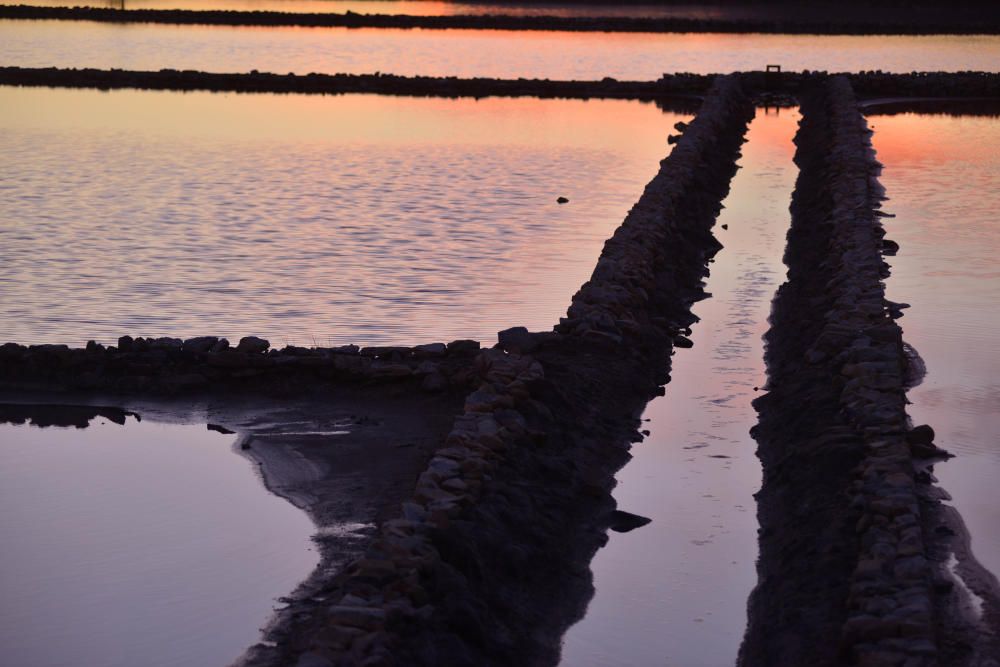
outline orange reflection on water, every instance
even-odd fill
[[[995,437],[1000,429],[1000,338],[996,334],[1000,321],[995,304],[1000,303],[1000,229],[996,212],[1000,206],[1000,118],[990,117],[903,114],[892,116],[872,116],[873,142],[884,168],[881,179],[889,198],[883,208],[897,216],[883,221],[889,237],[900,243],[899,255],[888,259],[893,275],[887,282],[888,298],[912,304],[901,321],[905,340],[914,346],[926,363],[927,375],[922,384],[910,391],[910,414],[915,423],[929,423],[937,432],[936,443],[959,456],[935,468],[944,488],[954,496],[954,503],[971,529],[974,554],[997,575],[1000,571],[1000,497],[995,480],[1000,473],[1000,448]]]
[[[579,79],[613,78],[651,80],[671,72],[711,73],[762,69],[766,64],[779,64],[791,72],[804,69],[833,71],[992,70],[1000,57],[1000,35],[872,36],[733,34],[644,34],[541,31],[348,29],[344,28],[266,28],[0,20],[0,62],[25,67],[87,67],[153,70],[168,68],[224,72],[246,72],[253,69],[281,73],[333,72],[476,77]]]
[[[342,97],[78,91],[0,88],[0,147],[19,169],[9,188],[0,190],[0,280],[4,293],[0,339],[82,344],[88,337],[110,342],[123,333],[184,336],[209,332],[234,337],[256,332],[279,344],[398,343],[466,337],[490,341],[498,329],[517,324],[547,330],[563,315],[573,293],[589,276],[602,245],[627,212],[669,149],[665,139],[676,121],[689,118],[636,102],[487,99],[478,101],[355,96]]]

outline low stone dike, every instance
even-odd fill
[[[248,335],[232,346],[225,338],[206,336],[184,340],[169,337],[149,338],[122,336],[116,346],[106,346],[90,341],[85,348],[71,348],[65,345],[20,345],[12,342],[0,346],[0,391],[82,392],[173,396],[220,393],[251,393],[290,396],[319,390],[326,386],[345,384],[404,383],[412,388],[433,392],[467,385],[473,375],[472,363],[481,346],[477,341],[462,340],[414,346],[307,348],[290,346],[272,350],[268,341]]]
[[[607,528],[621,518],[611,497],[615,471],[628,461],[630,444],[641,440],[639,414],[667,380],[672,349],[694,318],[689,306],[701,297],[707,260],[720,248],[710,231],[736,168],[735,163],[753,107],[734,76],[716,81],[702,108],[628,217],[606,246],[593,277],[574,299],[569,316],[552,332],[532,333],[517,327],[499,333],[499,346],[481,352],[475,362],[480,385],[466,398],[464,411],[417,481],[413,498],[402,505],[400,517],[384,522],[366,555],[332,578],[316,597],[295,602],[286,622],[271,633],[275,646],[256,646],[246,658],[249,665],[476,665],[557,664],[561,634],[582,615],[593,590],[588,563],[606,539]]]
[[[700,100],[683,100],[684,96],[699,96],[705,94],[715,75],[685,74],[665,75],[656,81],[620,81],[610,78],[594,81],[568,81],[520,78],[516,79],[403,76],[388,74],[278,74],[254,71],[247,73],[213,73],[185,70],[134,71],[117,69],[0,67],[0,85],[33,86],[109,89],[138,89],[192,91],[197,90],[254,93],[348,94],[353,93],[410,96],[465,97],[527,97],[581,99],[634,99],[659,102],[673,98],[680,109],[697,110]]]
[[[254,71],[247,73],[214,73],[186,70],[137,71],[116,69],[106,70],[87,68],[26,68],[9,66],[0,68],[0,85],[87,88],[104,90],[125,89],[238,92],[245,93],[351,94],[356,93],[405,96],[466,97],[524,97],[578,99],[630,99],[655,102],[667,110],[697,111],[701,98],[720,75],[683,73],[665,74],[655,81],[621,81],[611,78],[587,81],[409,76],[386,74],[278,74]],[[894,73],[871,71],[845,74],[860,97],[886,100],[891,97],[899,110],[908,110],[911,104],[926,104],[930,98],[989,105],[1000,99],[1000,72],[930,72]],[[749,71],[738,73],[744,92],[756,98],[757,106],[794,106],[799,92],[834,75],[824,72],[777,72]]]
[[[930,561],[920,486],[930,484],[929,475],[918,471],[919,459],[937,456],[929,427],[910,428],[905,410],[910,364],[895,317],[899,307],[885,299],[883,280],[889,273],[881,254],[894,252],[895,244],[885,241],[878,208],[883,197],[869,132],[847,78],[834,77],[804,96],[795,159],[801,171],[792,202],[792,221],[785,258],[789,280],[778,289],[767,342],[768,393],[755,401],[760,421],[754,431],[765,478],[757,500],[760,529],[759,583],[751,597],[749,630],[738,661],[745,667],[784,664],[930,667],[961,664],[942,654],[939,644],[935,590],[945,590],[943,564]]]
[[[353,12],[298,13],[273,11],[190,10],[170,9],[120,9],[93,7],[57,7],[22,5],[0,6],[0,18],[31,20],[79,20],[120,23],[198,24],[232,26],[283,26],[414,29],[475,29],[521,31],[680,33],[702,32],[721,33],[822,34],[1000,34],[1000,16],[990,8],[985,7],[973,17],[939,12],[930,17],[911,11],[891,19],[872,20],[868,17],[852,18],[849,7],[837,18],[811,16],[809,12],[768,12],[761,18],[622,17],[618,16],[590,17],[491,15],[443,15],[361,14]],[[866,6],[860,12],[871,13]]]
[[[711,233],[711,224],[697,224],[703,220],[713,221],[721,209],[721,200],[728,191],[729,179],[717,178],[721,167],[714,156],[718,153],[724,158],[730,154],[724,148],[742,135],[754,112],[742,94],[738,77],[719,78],[712,95],[690,127],[680,122],[676,127],[683,137],[627,216],[626,220],[606,243],[591,278],[574,296],[567,314],[555,329],[558,333],[608,345],[633,344],[650,335],[655,340],[667,338],[679,345],[689,345],[682,332],[690,322],[671,321],[669,305],[688,276],[707,276],[706,259],[722,247]],[[677,252],[680,247],[704,248],[700,253],[688,254]]]

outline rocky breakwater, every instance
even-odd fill
[[[2,5],[0,9],[0,19],[45,20],[82,20],[119,23],[156,23],[190,25],[339,27],[353,28],[529,30],[539,31],[681,33],[699,32],[803,34],[995,34],[1000,31],[1000,18],[984,6],[974,17],[942,13],[932,14],[909,12],[904,16],[874,21],[866,16],[860,17],[848,7],[838,17],[814,16],[807,13],[760,16],[696,18],[682,17],[566,16],[545,15],[525,16],[498,14],[446,15],[365,14],[351,12],[296,13],[279,11],[188,10],[174,9],[121,9],[94,7],[56,7],[21,5]]]
[[[125,89],[230,91],[248,93],[346,94],[353,93],[408,96],[475,97],[526,97],[580,99],[636,99],[655,102],[664,108],[696,111],[698,99],[691,99],[706,92],[715,76],[689,73],[665,74],[657,81],[621,81],[608,77],[598,81],[557,80],[520,78],[516,79],[409,76],[376,73],[372,74],[281,74],[253,71],[246,73],[217,73],[183,70],[162,69],[157,71],[107,70],[88,68],[38,68],[0,67],[0,84],[5,85],[109,89]]]
[[[402,383],[411,388],[434,392],[465,386],[473,375],[472,363],[481,346],[477,341],[463,340],[414,346],[309,348],[290,346],[272,350],[269,341],[251,335],[232,346],[227,339],[210,336],[183,339],[166,337],[149,338],[122,336],[114,347],[90,341],[85,348],[71,348],[66,345],[20,345],[12,342],[0,346],[0,391],[78,392],[133,395],[138,394],[171,396],[238,392],[278,395],[295,395],[343,384]]]
[[[792,222],[785,258],[789,276],[776,295],[767,343],[768,393],[755,401],[760,421],[754,431],[765,479],[757,500],[760,529],[759,583],[750,600],[750,624],[738,664],[749,666],[785,664],[929,667],[960,664],[942,643],[942,611],[950,586],[943,562],[935,561],[934,534],[925,518],[934,501],[929,476],[919,470],[920,459],[941,454],[925,440],[926,427],[910,428],[904,406],[911,367],[896,318],[899,306],[885,299],[883,279],[889,274],[881,255],[895,251],[879,223],[882,192],[868,130],[847,78],[833,77],[803,96],[803,119],[796,139],[799,176],[792,202]]]
[[[639,414],[667,380],[672,346],[688,344],[683,332],[694,319],[689,306],[704,295],[702,283],[707,261],[720,247],[710,231],[736,168],[735,163],[753,107],[733,76],[716,81],[695,121],[682,128],[677,146],[604,249],[593,276],[574,298],[568,314],[552,332],[532,333],[519,326],[499,333],[498,347],[481,352],[476,363],[479,385],[466,399],[464,411],[417,481],[412,499],[402,504],[400,517],[382,523],[379,536],[365,555],[332,580],[319,603],[308,601],[275,636],[275,647],[256,646],[248,663],[324,667],[332,665],[475,665],[556,664],[562,633],[582,614],[593,591],[588,565],[611,525],[623,518],[610,495],[615,471],[628,460],[631,443],[641,440]]]

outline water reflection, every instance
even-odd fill
[[[734,663],[746,624],[746,599],[756,582],[757,527],[753,496],[760,486],[760,468],[749,431],[757,419],[750,402],[765,379],[762,336],[766,328],[772,294],[784,274],[782,254],[789,218],[787,208],[796,173],[792,160],[798,112],[786,110],[769,115],[758,114],[750,128],[741,163],[715,231],[725,247],[716,257],[706,289],[714,296],[694,307],[701,321],[693,327],[694,349],[677,351],[665,396],[650,403],[646,411],[651,435],[631,451],[636,458],[619,471],[615,497],[620,508],[653,518],[652,524],[624,535],[611,534],[609,544],[598,552],[592,564],[596,593],[583,620],[565,635],[562,664],[570,666],[636,665],[683,665],[687,667],[714,667]]]
[[[665,72],[713,73],[762,69],[767,64],[781,64],[786,71],[813,70],[839,71],[882,70],[890,72],[992,70],[1000,59],[1000,36],[832,36],[741,34],[660,34],[529,32],[477,30],[405,30],[283,27],[265,28],[0,20],[0,63],[28,67],[87,67],[150,70],[169,68],[224,72],[268,71],[273,72],[371,73],[377,71],[403,75],[526,77],[562,79],[657,79]]]
[[[166,425],[129,420],[123,428],[98,415],[85,430],[0,425],[0,617],[0,640],[5,664],[32,667],[79,665],[114,667],[228,664],[259,638],[259,629],[269,617],[276,598],[289,592],[316,565],[316,555],[308,549],[312,526],[305,514],[265,490],[248,463],[230,451],[232,440],[199,426]]]
[[[558,2],[516,3],[411,1],[381,0],[90,0],[0,0],[0,4],[30,4],[38,6],[87,6],[138,9],[213,9],[321,13],[398,14],[431,16],[456,15],[574,16],[680,18],[691,19],[727,19],[786,20],[791,16],[801,16],[818,21],[848,21],[855,25],[898,19],[897,9],[893,7],[865,7],[862,12],[835,2],[812,2],[805,6],[794,6],[784,3],[770,5],[758,3],[742,6],[734,6],[721,3],[667,3],[631,4],[597,3],[577,4]],[[982,16],[982,8],[950,6],[946,8],[923,5],[907,7],[908,20],[921,20],[933,25],[943,19],[965,18],[973,20]]]
[[[994,575],[1000,572],[1000,493],[995,482],[1000,472],[1000,380],[1000,339],[995,335],[997,320],[995,306],[1000,300],[1000,271],[995,260],[1000,251],[1000,231],[995,220],[1000,188],[1000,119],[993,117],[962,117],[904,114],[869,118],[874,130],[873,143],[884,166],[881,180],[891,200],[883,207],[897,217],[883,221],[889,237],[901,244],[898,255],[889,259],[893,275],[887,282],[888,298],[913,304],[900,322],[906,340],[918,350],[928,369],[923,383],[909,392],[909,412],[915,423],[930,423],[937,432],[936,443],[959,456],[936,467],[936,473],[971,531],[973,552]]]
[[[0,88],[0,150],[16,168],[0,185],[0,341],[83,343],[89,338],[112,343],[124,332],[141,335],[264,335],[274,344],[411,343],[467,337],[490,342],[500,329],[516,324],[547,330],[591,271],[604,241],[626,213],[668,149],[665,138],[675,122],[688,118],[635,102],[428,99],[71,91]]]

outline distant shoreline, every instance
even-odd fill
[[[616,99],[654,102],[664,109],[696,111],[716,74],[669,73],[654,81],[622,81],[612,78],[579,81],[575,80],[473,78],[395,75],[391,74],[281,74],[253,71],[246,73],[213,73],[190,70],[137,71],[116,69],[0,67],[0,85],[100,89],[131,89],[296,94],[365,94],[452,98],[521,97],[579,99]],[[891,108],[904,111],[916,105],[939,107],[941,101],[949,100],[956,104],[974,102],[992,114],[996,109],[995,100],[1000,99],[1000,73],[976,72],[918,72],[903,74],[876,72],[846,73],[860,100],[893,98]],[[826,72],[796,72],[768,73],[757,71],[736,74],[750,95],[756,95],[758,106],[783,106],[806,85],[834,75]]]
[[[754,33],[812,35],[1000,35],[1000,10],[985,10],[976,18],[956,17],[929,17],[918,13],[886,19],[866,17],[858,18],[848,9],[843,18],[830,18],[814,15],[750,18],[608,17],[519,16],[515,15],[452,15],[430,16],[342,13],[298,13],[274,11],[191,10],[171,9],[114,9],[98,7],[51,7],[24,5],[0,5],[0,19],[90,21],[112,23],[146,23],[188,25],[372,28],[393,29],[442,29],[534,31],[653,33]]]

